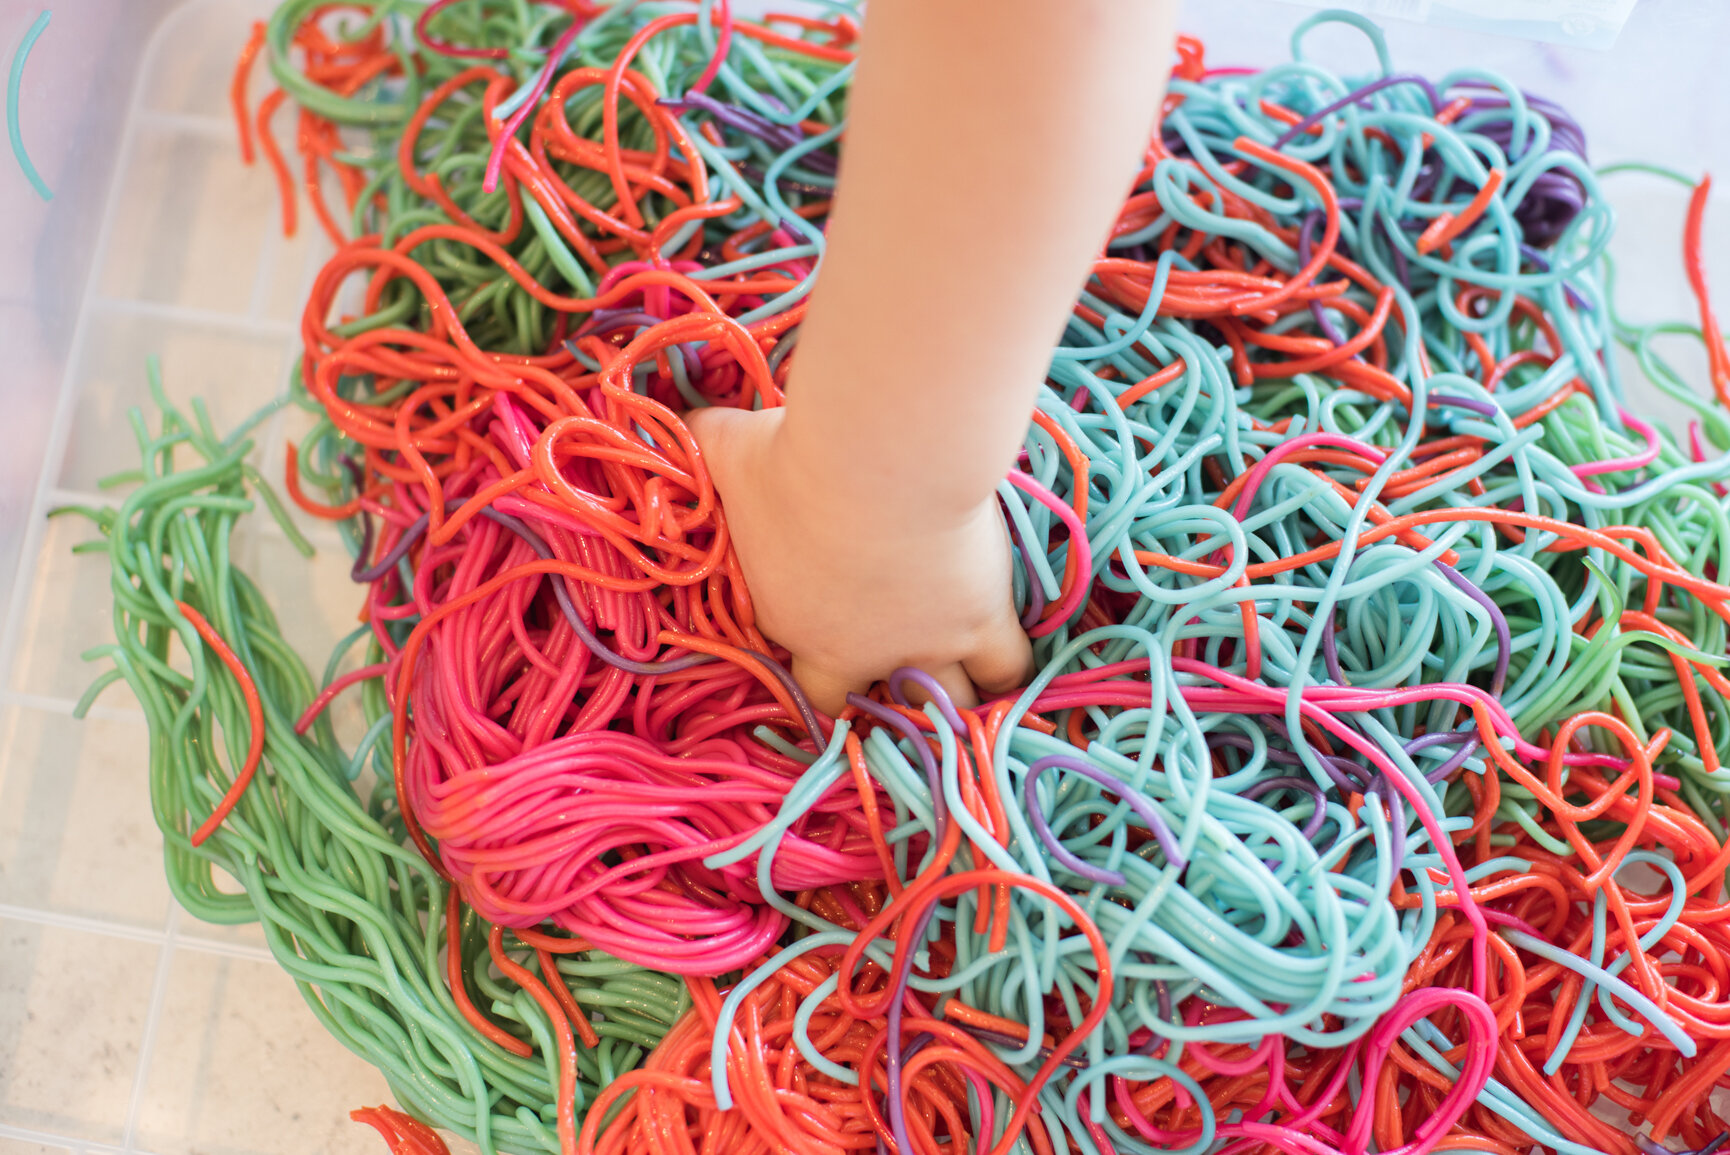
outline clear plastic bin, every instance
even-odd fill
[[[372,1132],[347,1122],[348,1108],[385,1100],[383,1079],[324,1035],[253,929],[205,927],[172,908],[147,799],[143,718],[119,688],[82,724],[69,714],[90,673],[76,655],[109,635],[106,563],[69,554],[87,528],[41,515],[55,504],[102,501],[97,478],[136,462],[126,409],[149,404],[143,360],[158,353],[173,397],[205,396],[218,423],[231,424],[279,391],[296,348],[301,297],[325,250],[305,219],[298,239],[282,238],[276,187],[267,170],[240,164],[226,97],[234,57],[269,0],[61,0],[26,66],[21,109],[24,139],[55,196],[42,203],[7,156],[0,155],[0,389],[7,406],[0,428],[0,765],[0,1155],[45,1151],[296,1154],[382,1151]],[[1730,176],[1730,77],[1718,60],[1730,39],[1730,4],[1720,0],[1641,0],[1613,51],[1600,52],[1392,21],[1386,30],[1398,67],[1435,75],[1467,63],[1498,70],[1571,108],[1587,130],[1594,162],[1637,158]],[[1623,219],[1614,251],[1625,271],[1624,306],[1636,320],[1693,315],[1679,260],[1684,190],[1644,177],[1617,177],[1608,186]],[[239,560],[261,579],[302,654],[319,656],[353,620],[356,599],[334,537],[313,526],[323,552],[309,571],[264,518],[240,541]],[[1190,0],[1183,22],[1221,63],[1266,64],[1286,57],[1290,29],[1308,12],[1278,0]],[[1708,257],[1730,294],[1730,208],[1719,199],[1708,222]],[[1330,30],[1314,46],[1336,68],[1368,67],[1362,39]],[[40,6],[0,0],[0,42],[10,58]],[[283,440],[296,431],[279,418],[261,431],[261,466],[280,477]],[[269,86],[262,68],[254,77],[254,102]]]

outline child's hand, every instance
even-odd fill
[[[827,227],[821,278],[799,330],[783,408],[759,412],[707,409],[689,415],[733,534],[762,631],[794,653],[794,674],[818,708],[837,713],[846,697],[906,664],[926,670],[961,704],[1020,685],[1030,673],[1030,647],[1012,608],[1011,553],[994,494],[1021,445],[1048,363],[1154,134],[1173,33],[1176,0],[872,0],[858,70],[848,96],[845,154]]]
[[[693,411],[688,418],[724,504],[726,522],[740,557],[762,632],[793,653],[793,673],[816,707],[834,716],[843,708],[848,691],[862,692],[900,666],[913,665],[935,676],[960,707],[977,703],[975,687],[988,694],[1002,693],[1024,683],[1031,670],[1031,648],[1013,609],[1010,543],[994,495],[962,518],[912,529],[868,518],[793,460],[781,433],[784,410],[746,411],[716,408]]]

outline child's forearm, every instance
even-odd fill
[[[1172,47],[1176,0],[872,0],[844,146],[843,184],[831,221],[821,283],[804,326],[788,392],[782,448],[800,475],[861,527],[940,530],[985,502],[1014,459],[1051,352],[1139,163],[1157,116]]]

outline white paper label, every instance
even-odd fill
[[[1633,10],[1636,0],[1287,0],[1311,8],[1343,8],[1377,18],[1397,19],[1598,49],[1611,48]]]

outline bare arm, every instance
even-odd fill
[[[1175,0],[872,0],[850,106],[842,173],[819,286],[800,336],[784,411],[761,414],[704,414],[694,423],[713,469],[766,632],[793,651],[799,679],[825,709],[904,663],[927,668],[962,700],[972,700],[970,680],[993,692],[1025,677],[1029,650],[1010,606],[1009,554],[992,493],[1015,458],[1054,345],[1144,153],[1170,66]]]
[[[871,513],[937,524],[964,514],[989,495],[1013,461],[1054,345],[1144,154],[1169,66],[1173,3],[1156,0],[872,0],[845,145],[844,181],[832,219],[821,285],[803,329],[788,398],[785,439],[805,468]]]

